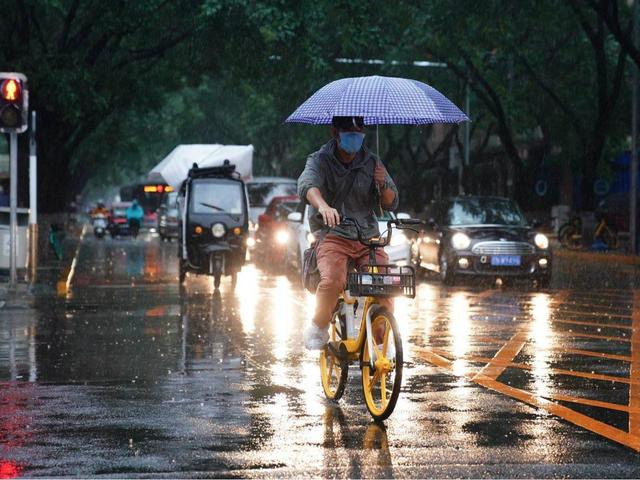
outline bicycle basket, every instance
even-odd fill
[[[348,273],[347,285],[350,295],[355,296],[374,296],[378,297],[405,296],[411,298],[415,298],[415,271],[413,267],[409,266],[383,265],[362,265],[358,271]]]

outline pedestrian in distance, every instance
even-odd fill
[[[369,250],[358,241],[357,230],[354,225],[340,225],[341,218],[347,216],[359,224],[367,239],[380,235],[376,213],[381,208],[385,210],[395,210],[398,205],[398,191],[392,179],[376,155],[369,151],[364,144],[365,133],[363,117],[332,117],[331,140],[309,156],[304,170],[298,180],[298,193],[302,201],[310,204],[309,215],[310,226],[319,242],[316,252],[320,281],[316,291],[316,310],[311,323],[304,333],[304,341],[306,349],[315,350],[323,348],[329,338],[328,327],[339,296],[345,285],[348,265],[350,260],[358,266],[368,263]],[[388,263],[388,257],[382,248],[376,250],[376,261],[379,265]],[[380,299],[381,305],[393,312],[391,299]]]

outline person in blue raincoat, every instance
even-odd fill
[[[144,216],[144,211],[140,206],[137,200],[133,200],[132,205],[128,207],[126,212],[127,220],[130,230],[133,236],[136,237],[138,233],[141,224]]]

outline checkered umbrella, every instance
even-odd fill
[[[468,121],[468,117],[440,92],[426,84],[415,80],[392,77],[375,76],[340,79],[330,83],[319,90],[298,107],[296,111],[287,118],[286,123],[330,124],[333,116],[362,116],[366,125],[395,124],[420,124],[457,123]]]

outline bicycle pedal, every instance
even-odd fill
[[[331,341],[327,343],[326,347],[331,353],[334,356],[340,360],[346,360],[346,359],[340,348],[342,342],[338,341]]]

